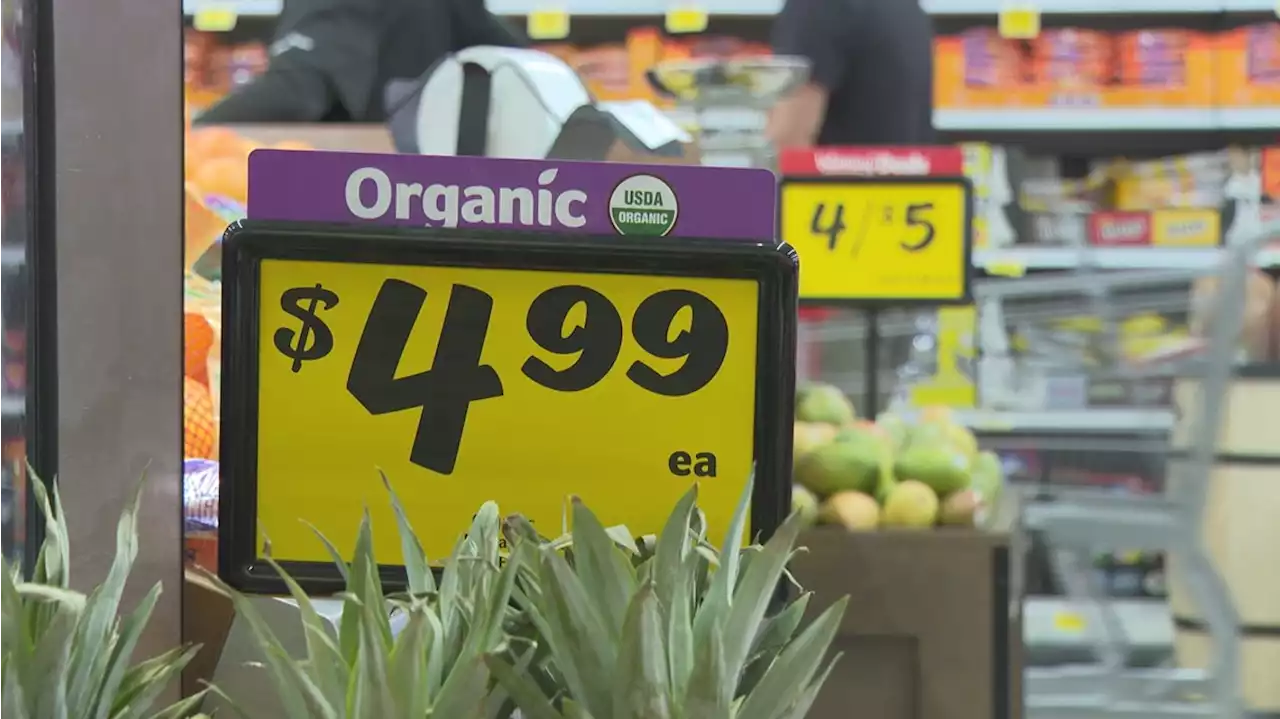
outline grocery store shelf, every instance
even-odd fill
[[[572,16],[612,16],[663,15],[669,10],[682,5],[664,0],[562,0],[552,3],[541,0],[485,0],[490,11],[499,15],[527,15],[537,11],[558,10],[566,12]],[[701,2],[684,5],[698,8],[712,15],[751,16],[770,16],[776,14],[783,4],[783,0],[705,0]]]
[[[183,13],[187,16],[194,16],[201,12],[210,12],[229,13],[235,16],[246,17],[273,17],[279,15],[283,4],[283,0],[183,0]]]
[[[1223,256],[1223,250],[1216,248],[1140,247],[1084,247],[1078,248],[1024,247],[1020,248],[976,250],[973,257],[975,267],[987,269],[1010,265],[1025,270],[1059,270],[1086,267],[1101,269],[1140,269],[1191,270],[1209,268]],[[1257,263],[1263,267],[1280,267],[1280,250],[1265,250],[1258,256]]]
[[[1224,0],[1181,0],[1177,3],[1166,0],[1038,0],[1034,4],[1042,14],[1148,14],[1203,13],[1221,12],[1224,8]],[[923,5],[928,13],[935,15],[996,15],[1009,4],[1006,0],[924,0]]]
[[[1122,408],[1089,408],[1074,410],[1011,411],[997,410],[956,410],[956,418],[961,424],[980,432],[1067,432],[1104,433],[1161,432],[1172,429],[1175,419],[1172,411],[1160,409]]]
[[[1212,109],[1190,108],[1011,108],[994,109],[953,109],[935,110],[934,123],[938,130],[947,131],[1133,131],[1156,130],[1204,130],[1219,129],[1217,112]]]
[[[1280,128],[1280,107],[1259,107],[1257,108],[1222,108],[1217,110],[1218,118],[1217,125],[1224,129],[1273,129]]]
[[[1090,614],[1080,606],[1065,599],[1044,597],[1028,597],[1023,603],[1023,624],[1024,642],[1030,648],[1072,648],[1088,646],[1091,642]],[[1133,649],[1162,649],[1172,646],[1174,631],[1171,613],[1165,600],[1112,600],[1110,604],[1124,629],[1128,645]]]
[[[542,10],[560,10],[575,16],[617,16],[662,15],[676,6],[694,6],[712,15],[765,16],[776,14],[784,0],[706,0],[696,3],[677,4],[666,0],[561,0],[555,3],[544,0],[485,0],[489,10],[500,15],[525,15]],[[1229,12],[1265,12],[1275,9],[1272,0],[1181,0],[1177,3],[1166,0],[1038,0],[1035,4],[1043,14],[1149,14],[1160,15]],[[926,11],[934,15],[997,15],[1008,3],[1004,0],[922,0]]]

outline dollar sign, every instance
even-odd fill
[[[292,371],[298,374],[304,362],[322,358],[333,349],[333,335],[326,323],[317,316],[318,309],[328,310],[336,306],[339,301],[337,294],[318,283],[313,287],[300,287],[287,290],[281,296],[280,305],[284,311],[303,322],[298,332],[284,326],[274,333],[274,342],[279,352],[293,360]]]

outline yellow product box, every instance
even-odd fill
[[[1220,213],[1215,209],[1201,208],[1203,209],[1173,209],[1157,210],[1151,213],[1151,236],[1152,244],[1158,246],[1203,247],[1213,247],[1219,245],[1222,233]]]

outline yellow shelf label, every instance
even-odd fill
[[[665,18],[665,25],[667,32],[674,34],[688,34],[704,32],[707,28],[708,22],[708,15],[705,10],[695,7],[675,7],[668,11]]]
[[[232,6],[219,6],[198,7],[193,18],[193,26],[197,31],[208,32],[228,32],[234,29],[237,23],[238,16],[236,11]]]
[[[1085,618],[1081,614],[1074,612],[1062,611],[1056,613],[1053,620],[1055,628],[1060,631],[1074,633],[1079,633],[1084,631],[1086,624]]]
[[[984,263],[984,268],[987,273],[994,276],[1009,277],[1016,278],[1025,276],[1027,270],[1025,263],[1014,260],[993,260],[988,262]]]
[[[1041,16],[1038,8],[1031,5],[1016,4],[1007,6],[1000,11],[998,18],[998,31],[1001,37],[1008,39],[1032,39],[1038,36],[1041,30]]]
[[[531,40],[543,41],[548,40],[560,40],[568,36],[570,28],[570,17],[567,11],[560,9],[543,9],[532,12],[527,18],[527,34]]]

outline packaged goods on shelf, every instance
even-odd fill
[[[1273,107],[1280,105],[1280,22],[1265,22],[1221,33],[1216,39],[1215,54],[1217,73],[1215,80],[1216,105],[1228,108]]]
[[[1268,22],[1219,33],[1205,33],[1179,28],[1153,28],[1119,32],[1074,28],[1048,29],[1032,41],[1005,39],[989,28],[972,29],[956,35],[938,37],[935,43],[935,103],[939,109],[1024,108],[1230,108],[1273,107],[1280,103],[1280,72],[1276,69],[1280,52],[1280,22]]]
[[[966,173],[974,183],[976,248],[1005,248],[1014,246],[1185,247],[1215,247],[1254,235],[1265,222],[1280,216],[1280,148],[1229,148],[1219,151],[1140,160],[1107,157],[1093,161],[1085,178],[1065,177],[1058,158],[1030,156],[1014,148],[974,143],[965,145]]]
[[[189,102],[199,107],[206,106],[236,87],[248,82],[265,70],[269,61],[269,52],[262,42],[224,43],[217,34],[188,29],[184,35],[184,86]]]
[[[215,460],[187,459],[183,467],[183,492],[185,563],[189,566],[200,566],[211,571],[217,570],[217,550],[219,465]]]

